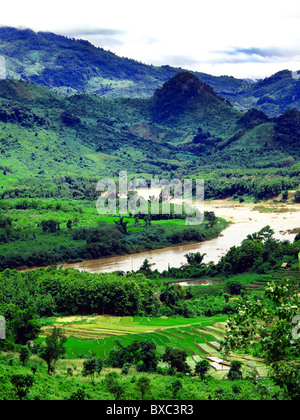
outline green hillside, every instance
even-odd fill
[[[168,66],[159,66],[147,65],[128,58],[120,57],[111,52],[95,46],[84,40],[78,40],[47,32],[35,32],[29,29],[19,29],[8,27],[0,27],[0,53],[6,62],[6,77],[35,83],[57,92],[67,95],[79,93],[94,94],[104,97],[124,97],[149,98],[172,77],[185,69]],[[292,71],[284,70],[262,80],[251,82],[228,76],[217,77],[201,72],[192,73],[203,82],[213,87],[215,92],[228,100],[238,109],[245,111],[254,107],[263,111],[271,117],[278,116],[288,109],[295,108],[300,110],[300,79],[293,77]]]
[[[64,96],[32,83],[10,80],[0,80],[0,186],[4,193],[3,198],[19,196],[49,196],[65,194],[69,197],[85,195],[91,198],[95,196],[95,184],[102,177],[117,177],[120,170],[125,170],[129,175],[142,177],[149,180],[155,176],[171,179],[199,175],[207,179],[208,173],[214,173],[214,181],[218,180],[222,175],[215,176],[215,169],[228,170],[231,175],[226,177],[227,191],[220,183],[214,193],[215,198],[233,195],[242,189],[238,186],[231,188],[239,182],[233,174],[233,169],[253,170],[255,179],[261,178],[261,169],[269,168],[263,177],[278,177],[282,180],[278,190],[297,187],[297,169],[291,166],[299,161],[300,111],[287,109],[279,118],[270,118],[262,112],[252,109],[244,113],[237,110],[208,85],[189,72],[180,72],[163,85],[151,98],[102,98],[96,95],[80,95]]]

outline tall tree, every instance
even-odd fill
[[[30,355],[30,351],[28,347],[26,346],[22,346],[20,350],[20,354],[19,356],[20,360],[23,365],[24,367],[26,363],[29,359]]]
[[[46,337],[46,344],[39,354],[42,359],[46,361],[48,369],[48,374],[52,374],[55,375],[55,368],[57,360],[63,355],[65,354],[66,350],[64,346],[68,338],[63,334],[59,328],[54,327],[51,334]]]
[[[233,380],[238,380],[242,379],[242,362],[237,360],[233,360],[231,363],[231,366],[228,375],[228,379]]]
[[[204,380],[206,374],[210,368],[210,364],[208,360],[204,359],[198,361],[195,366],[195,373],[199,375],[202,380]]]
[[[286,281],[268,283],[265,289],[265,296],[263,301],[259,299],[254,302],[245,299],[238,309],[236,313],[229,318],[228,327],[225,338],[221,345],[222,352],[226,355],[235,349],[242,348],[248,348],[256,351],[262,357],[264,357],[271,370],[271,376],[277,385],[281,387],[287,398],[292,399],[300,399],[300,373],[299,364],[292,362],[300,357],[300,337],[298,333],[299,326],[294,325],[299,318],[300,308],[300,298],[289,280]]]
[[[11,378],[11,382],[16,391],[17,394],[19,399],[22,400],[26,397],[29,391],[29,389],[33,386],[34,380],[34,379],[32,375],[20,374],[14,374]]]
[[[140,377],[137,382],[136,385],[138,389],[141,393],[141,396],[143,400],[145,396],[149,391],[150,391],[151,387],[150,379],[148,377],[142,376],[144,377]]]
[[[177,370],[179,372],[186,373],[190,371],[190,368],[186,362],[187,357],[187,353],[183,350],[179,349],[175,349],[168,347],[167,347],[163,356],[162,357],[162,361],[169,364],[170,367]]]
[[[211,228],[212,227],[217,223],[217,217],[216,217],[214,212],[212,211],[204,211],[204,220],[206,220],[208,222],[207,227]]]
[[[90,376],[91,378],[92,383],[94,384],[95,378],[95,374],[98,373],[98,375],[100,374],[103,366],[103,362],[102,359],[98,358],[91,358],[84,361],[83,370],[83,376]]]
[[[127,234],[127,226],[129,223],[129,221],[124,221],[124,217],[122,217],[118,220],[114,221],[114,222],[119,230],[124,234]]]
[[[41,329],[41,324],[39,316],[35,314],[35,313],[32,307],[25,308],[23,311],[20,307],[16,306],[11,323],[12,329],[14,333],[15,337],[15,343],[25,345],[28,341],[33,340],[37,337]]]

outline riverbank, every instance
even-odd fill
[[[57,201],[49,199],[41,200],[8,200],[2,203],[5,208],[5,215],[1,223],[4,227],[0,228],[0,270],[7,268],[23,269],[94,260],[116,256],[124,256],[161,249],[175,245],[182,245],[202,242],[217,237],[228,224],[224,219],[218,218],[218,224],[206,218],[202,224],[188,225],[183,216],[169,215],[154,216],[150,219],[143,215],[138,218],[131,217],[107,216],[99,215],[93,202]]]
[[[119,219],[110,217],[106,219],[97,215],[93,203],[56,202],[52,200],[42,200],[38,208],[32,208],[32,203],[28,202],[28,208],[13,208],[6,212],[6,217],[13,219],[14,233],[18,228],[22,237],[10,242],[0,244],[0,253],[2,257],[2,265],[7,255],[11,256],[8,267],[12,268],[25,269],[56,264],[62,264],[65,268],[69,267],[91,272],[137,271],[147,258],[152,265],[152,269],[162,272],[170,267],[177,268],[187,263],[185,254],[199,252],[205,255],[203,262],[207,264],[211,262],[216,263],[225,255],[232,246],[237,246],[250,234],[257,232],[268,224],[275,232],[274,237],[281,240],[285,239],[293,241],[300,228],[300,205],[290,202],[282,203],[271,200],[261,203],[240,203],[231,199],[207,201],[203,205],[204,211],[213,211],[215,215],[224,221],[224,225],[210,236],[206,236],[197,241],[197,236],[188,240],[181,238],[178,242],[177,233],[185,227],[185,220],[176,220],[152,221],[152,227],[162,224],[164,229],[168,229],[168,236],[174,235],[173,240],[169,242],[155,239],[162,231],[143,228],[144,220],[139,227],[133,227],[134,219],[124,219],[130,222],[128,231],[135,232],[136,238],[133,242],[126,236],[126,242],[136,243],[136,247],[127,247],[126,253],[115,248],[116,241],[113,237],[112,232],[120,238],[120,232],[116,231],[114,221]],[[96,232],[99,237],[96,241],[90,239],[89,253],[82,253],[88,239],[87,235],[89,229],[96,229],[100,220],[109,222],[110,226],[106,236]],[[54,233],[42,231],[41,224],[43,220],[56,219],[60,225],[60,229]],[[97,249],[97,240],[102,242],[106,246],[111,243],[109,252],[97,258],[97,254],[92,257],[90,253]],[[72,220],[72,228],[67,228],[67,221]],[[208,234],[208,229],[204,229],[204,233]],[[53,250],[55,258],[51,260]],[[38,265],[35,261],[42,261]],[[186,227],[191,230],[195,227]],[[25,263],[30,260],[30,265]]]
[[[228,222],[228,226],[215,238],[202,242],[190,244],[172,246],[163,249],[153,250],[135,254],[109,257],[91,261],[85,261],[74,264],[64,264],[63,268],[73,268],[94,273],[99,272],[111,272],[116,270],[127,271],[138,270],[145,259],[149,260],[154,270],[156,269],[160,272],[167,270],[169,266],[178,268],[186,263],[185,254],[198,252],[206,254],[203,261],[205,263],[217,263],[222,256],[226,254],[230,247],[240,245],[247,235],[258,231],[269,224],[275,233],[274,238],[281,240],[286,239],[292,241],[294,240],[298,228],[300,228],[300,204],[284,203],[274,203],[270,200],[264,204],[272,209],[272,213],[263,213],[257,210],[257,204],[253,203],[238,203],[228,199],[226,200],[216,200],[204,202],[204,211],[214,211],[217,217],[222,218]],[[282,209],[290,209],[292,207],[293,211],[283,212]]]

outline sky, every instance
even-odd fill
[[[172,66],[207,73],[218,76],[227,75],[239,78],[257,79],[267,77],[283,69],[294,71],[300,70],[300,0],[252,0],[248,2],[241,0],[111,0],[80,0],[11,0],[1,5],[0,18],[0,26],[9,26],[32,29],[36,31],[49,31],[75,38],[86,39],[95,45],[111,51],[122,57],[132,58],[147,64]]]

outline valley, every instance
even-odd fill
[[[64,264],[64,268],[74,268],[94,273],[101,272],[111,272],[117,270],[126,271],[137,270],[142,266],[144,259],[149,259],[152,267],[160,272],[167,270],[169,266],[178,268],[186,263],[185,254],[199,252],[206,255],[203,260],[206,263],[212,262],[217,263],[221,257],[227,253],[231,247],[240,245],[247,235],[256,232],[269,224],[275,232],[274,237],[279,240],[288,240],[293,241],[295,237],[300,229],[299,220],[300,205],[291,203],[268,203],[267,205],[270,212],[259,212],[259,205],[252,203],[236,203],[230,200],[215,200],[204,203],[204,211],[213,211],[217,216],[226,220],[229,224],[217,237],[200,243],[173,246],[162,249],[132,254],[129,256],[116,256],[103,258],[96,260],[85,261],[71,264]]]
[[[300,307],[300,277],[299,266],[300,244],[300,81],[293,71],[283,70],[262,80],[251,81],[225,76],[219,77],[169,66],[152,66],[116,55],[88,42],[46,32],[0,27],[0,54],[4,77],[0,82],[0,302],[0,354],[1,400],[164,400],[299,400],[299,337],[296,333]],[[197,198],[196,180],[204,180],[203,222],[199,224],[186,223],[187,210],[178,213],[175,206],[183,202],[175,194],[175,186],[191,180],[192,198]],[[138,189],[139,196],[144,195],[147,214],[142,211],[142,199],[136,197],[135,208],[123,214],[120,210],[126,200],[126,209],[136,190],[128,181],[137,179],[149,186],[146,190]],[[169,213],[163,211],[163,193],[150,189],[152,181],[171,182]],[[106,204],[115,199],[115,210],[100,215],[96,204],[101,197]],[[115,193],[98,189],[100,180],[110,180],[116,187]],[[128,175],[125,198],[118,180],[122,171]],[[158,212],[151,212],[151,195],[157,194]]]

